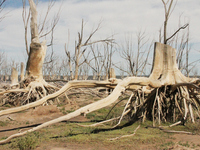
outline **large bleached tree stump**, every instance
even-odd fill
[[[136,114],[142,114],[141,116],[145,119],[146,117],[153,120],[154,123],[156,119],[160,125],[161,120],[166,121],[171,121],[182,120],[183,124],[189,117],[193,123],[194,121],[194,115],[193,110],[198,117],[199,115],[199,99],[197,95],[199,95],[199,79],[195,78],[189,78],[184,76],[180,71],[177,66],[176,59],[176,49],[172,48],[171,46],[159,43],[155,43],[154,55],[154,59],[153,63],[152,72],[149,78],[151,82],[155,85],[157,84],[157,88],[152,91],[150,95],[147,95],[144,103],[136,110]],[[192,104],[195,107],[191,108]],[[188,117],[188,113],[190,114]]]
[[[179,83],[187,83],[195,80],[197,79],[192,79],[184,76],[180,71],[178,68],[176,61],[176,49],[172,48],[171,46],[160,43],[157,42],[156,44],[155,42],[154,59],[152,68],[152,72],[149,78],[152,80],[159,80],[164,85],[175,85]]]

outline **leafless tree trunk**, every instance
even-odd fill
[[[105,45],[104,50],[104,56],[106,59],[104,64],[105,76],[105,80],[108,80],[109,76],[109,72],[112,66],[114,66],[113,63],[113,62],[112,58],[114,54],[116,51],[114,47],[114,43],[112,42],[110,43],[108,45],[108,43]]]
[[[23,81],[24,79],[24,67],[25,69],[24,64],[25,63],[21,62],[21,66],[20,77],[20,81]]]
[[[4,52],[0,52],[0,74],[3,75],[3,72],[6,60],[6,56]]]
[[[113,49],[113,42],[111,42],[109,43],[103,44],[103,46],[98,44],[90,46],[92,54],[91,59],[89,60],[85,58],[86,62],[90,67],[93,71],[93,80],[96,80],[96,77],[99,82],[101,78],[103,75],[104,80],[108,80],[109,72],[110,69],[112,64],[112,57],[115,51]]]
[[[167,0],[167,2],[164,1],[166,0],[162,0],[164,6],[165,14],[164,29],[164,42],[162,43],[167,44],[167,26],[168,22],[172,9],[173,0]],[[170,2],[169,6],[168,4],[169,2]],[[168,7],[166,6],[168,5]]]
[[[116,78],[116,76],[114,68],[110,68],[109,73],[109,78]]]
[[[31,35],[31,41],[29,55],[26,67],[25,79],[19,83],[20,86],[14,88],[12,87],[12,93],[16,92],[15,100],[10,100],[12,99],[9,91],[3,91],[7,93],[8,93],[1,98],[3,99],[7,99],[6,103],[9,103],[13,105],[23,105],[37,100],[55,91],[56,87],[45,82],[44,78],[43,80],[43,75],[42,68],[46,52],[47,47],[46,45],[46,41],[41,42],[40,44],[39,35],[37,21],[37,13],[36,6],[33,0],[29,0],[30,7],[31,23],[30,21]]]
[[[19,84],[18,83],[18,72],[13,66],[11,74],[11,85]]]
[[[30,50],[27,64],[26,69],[26,78],[29,77],[33,77],[40,80],[43,79],[42,67],[43,65],[44,60],[46,53],[47,46],[46,45],[46,41],[40,43],[39,39],[39,35],[37,21],[37,12],[35,2],[34,4],[33,0],[29,0],[31,15],[31,25],[30,23],[31,31],[31,39]]]
[[[60,8],[59,10],[55,16],[52,20],[52,22],[51,27],[48,27],[47,23],[48,25],[47,19],[49,14],[55,3],[55,1],[53,0],[49,0],[48,7],[45,15],[42,22],[38,24],[40,24],[40,26],[38,26],[38,36],[39,38],[46,37],[49,35],[51,36],[51,39],[49,44],[46,45],[48,46],[52,46],[53,44],[53,36],[54,30],[59,20],[60,14]],[[23,6],[22,16],[24,25],[25,33],[25,42],[27,55],[29,54],[29,50],[28,35],[27,37],[28,33],[28,26],[30,18],[30,10],[27,11],[26,6],[26,0],[22,0]]]
[[[99,30],[101,23],[99,23],[96,29],[92,31],[88,38],[87,38],[84,43],[83,40],[83,36],[84,26],[84,22],[82,19],[81,30],[82,31],[78,32],[78,41],[75,41],[75,55],[74,53],[75,68],[74,79],[77,80],[78,78],[79,68],[84,62],[85,64],[85,60],[84,59],[81,63],[81,59],[82,59],[84,54],[85,54],[87,47],[88,46],[93,44],[102,42],[104,43],[108,43],[112,41],[114,39],[110,39],[108,38],[103,40],[91,41],[91,39],[95,33]],[[67,52],[68,54],[68,51]]]
[[[126,37],[125,40],[125,45],[126,46],[122,45],[122,51],[120,54],[122,58],[123,58],[126,63],[128,70],[126,71],[125,68],[121,68],[117,66],[118,69],[125,72],[130,76],[138,76],[140,72],[140,75],[145,75],[144,71],[147,66],[149,55],[151,49],[153,44],[151,43],[148,47],[147,44],[148,40],[145,35],[145,32],[141,32],[141,31],[137,33],[137,44],[135,45],[132,40],[132,37]]]
[[[92,52],[92,56],[90,57],[93,57],[89,60],[85,58],[87,66],[88,65],[91,69],[92,67],[94,79],[92,80],[96,80],[96,76],[97,78],[97,79],[99,82],[101,78],[101,74],[102,74],[106,59],[108,57],[105,53],[105,47],[104,50],[104,55],[101,51],[102,47],[97,44],[94,44],[90,46],[90,51]]]
[[[66,43],[65,46],[65,50],[68,60],[68,64],[70,72],[70,80],[73,80],[74,79],[73,75],[72,66],[71,60],[72,60],[70,53],[68,50],[67,46],[66,48]]]
[[[187,76],[189,76],[189,74],[195,67],[197,63],[200,59],[194,60],[190,62],[189,61],[189,54],[192,49],[191,50],[190,38],[190,31],[189,24],[185,24],[183,27],[181,24],[181,15],[179,18],[179,29],[170,37],[172,37],[168,42],[169,45],[172,46],[177,49],[177,57],[176,59],[178,67],[182,72],[183,73]],[[179,33],[180,29],[185,29],[187,26],[187,30],[182,31],[184,32],[180,32]]]
[[[165,0],[162,0],[162,2],[164,6],[165,13],[164,28],[164,32],[163,30],[164,34],[163,32],[164,39],[163,43],[166,44],[167,44],[167,42],[177,34],[181,29],[186,29],[184,28],[188,27],[189,24],[187,23],[181,27],[179,27],[179,29],[174,32],[170,37],[167,37],[167,27],[169,18],[175,7],[177,2],[177,0],[174,1],[176,1],[174,5],[173,6],[174,0],[167,0],[165,3]]]
[[[30,17],[30,12],[29,10],[27,15],[26,4],[26,0],[22,0],[23,5],[23,9],[22,16],[24,25],[25,33],[25,40],[26,52],[28,56],[29,52],[28,37],[27,38],[28,35],[28,31],[27,33],[28,29],[28,25]]]

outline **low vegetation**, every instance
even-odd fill
[[[89,149],[144,149],[148,148],[153,149],[172,149],[178,146],[179,147],[192,148],[196,149],[200,148],[200,143],[199,145],[190,141],[183,141],[180,139],[176,139],[177,134],[171,133],[167,133],[160,129],[158,126],[154,127],[152,125],[152,121],[145,121],[144,123],[140,120],[132,124],[128,124],[129,122],[129,118],[125,117],[117,128],[113,129],[111,128],[118,122],[114,121],[108,123],[103,126],[95,127],[80,127],[83,125],[89,125],[101,121],[107,117],[107,119],[115,117],[121,114],[123,110],[125,103],[123,100],[122,102],[117,104],[112,110],[113,105],[96,111],[87,115],[88,122],[78,122],[72,123],[68,121],[49,126],[40,130],[35,132],[29,133],[25,136],[14,139],[10,143],[2,145],[0,149],[9,149],[20,150],[35,149],[39,150],[48,149],[54,147],[61,147],[65,148],[70,147],[70,149],[79,149],[85,147]],[[188,121],[184,126],[180,125],[169,128],[169,127],[165,129],[180,131],[184,131],[191,132],[196,136],[200,133],[200,123],[192,124]],[[120,137],[124,135],[130,135],[134,133],[134,131],[140,124],[140,127],[133,136],[112,140],[113,138]],[[61,112],[63,111],[64,105],[59,106]],[[169,126],[171,123],[166,123],[162,126]],[[28,125],[24,121],[24,126]],[[5,128],[6,123],[2,123]],[[4,139],[7,137],[3,137],[0,139]],[[108,113],[110,114],[107,116]],[[109,112],[112,109],[110,113]],[[67,113],[67,111],[64,112]]]

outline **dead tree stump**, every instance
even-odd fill
[[[24,71],[25,67],[23,62],[21,62],[21,68],[20,77],[20,81],[23,81],[24,79]]]
[[[18,72],[13,66],[11,74],[11,85],[15,85],[18,84]]]
[[[109,78],[116,78],[116,76],[114,68],[110,68],[109,73]]]

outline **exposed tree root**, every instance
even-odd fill
[[[142,82],[142,83],[147,85],[149,84],[148,80],[149,82],[148,78],[143,78],[129,77],[118,83],[116,87],[111,94],[107,97],[103,99],[83,107],[73,112],[66,115],[53,120],[49,121],[31,129],[23,132],[22,133],[18,133],[11,136],[4,140],[0,141],[0,145],[1,144],[8,142],[13,138],[25,135],[26,134],[29,132],[32,132],[40,129],[53,124],[66,120],[68,120],[77,116],[87,114],[91,112],[107,106],[111,104],[116,101],[121,94],[121,93],[125,91],[127,86],[131,83],[138,84]],[[12,113],[20,111],[33,107],[40,105],[47,100],[56,97],[64,92],[68,89],[72,88],[89,87],[94,87],[99,86],[99,84],[106,86],[108,86],[111,84],[107,82],[100,82],[86,81],[82,82],[78,81],[72,81],[70,82],[69,82],[62,88],[58,91],[52,94],[46,96],[39,100],[28,104],[23,106],[18,107],[0,111],[0,116],[3,115]]]
[[[86,80],[80,81],[71,81],[69,82],[59,90],[56,92],[52,94],[50,94],[36,101],[22,106],[4,110],[0,111],[0,116],[7,114],[13,113],[35,107],[41,105],[48,100],[55,98],[70,89],[77,88],[87,87],[88,88],[92,88],[101,86],[102,87],[112,88],[114,86],[116,86],[116,87],[115,90],[109,95],[107,99],[109,101],[106,103],[105,101],[105,104],[109,104],[107,105],[111,104],[116,101],[121,94],[121,92],[123,92],[127,89],[132,88],[128,86],[131,83],[138,84],[140,83],[148,85],[149,83],[148,84],[149,79],[147,78],[142,77],[138,78],[134,77],[129,77],[120,82],[117,86],[115,85],[118,83],[113,83],[105,81],[84,81]],[[96,110],[98,109],[98,107],[102,108],[106,106],[100,107],[102,106],[98,106]],[[91,109],[93,110],[94,109],[95,111],[95,108]]]
[[[130,107],[125,106],[126,110],[132,108],[132,113],[129,113],[130,117],[134,118],[134,119],[142,117],[146,114],[145,116],[150,119],[152,119],[152,107],[155,102],[157,103],[157,99],[154,97],[159,95],[162,103],[161,108],[162,106],[161,110],[162,118],[167,119],[171,119],[170,114],[171,116],[171,112],[169,110],[174,108],[175,107],[174,102],[175,101],[171,100],[174,96],[176,92],[175,90],[172,94],[169,89],[168,91],[168,86],[162,86],[161,88],[153,90],[157,92],[151,92],[153,93],[149,95],[143,100],[142,95],[141,97],[142,92],[137,96],[133,98],[131,98],[131,105],[128,106]],[[120,95],[124,92],[130,83],[139,84],[142,82],[148,85],[148,82],[145,83],[144,80],[149,81],[145,78],[129,77],[120,82],[109,96],[103,99],[83,107],[73,112],[66,115],[53,120],[49,121],[29,130],[19,133],[13,135],[4,140],[0,141],[0,144],[5,143],[9,141],[13,138],[25,135],[26,133],[35,131],[50,125],[66,120],[68,120],[79,115],[83,115],[99,109],[107,106],[111,104],[117,100]],[[58,91],[43,98],[39,100],[20,107],[13,108],[1,111],[0,110],[0,115],[8,114],[11,113],[23,110],[40,105],[46,101],[47,100],[56,97],[66,91],[67,89],[74,88],[79,87],[77,88],[84,87],[93,87],[97,86],[101,83],[103,86],[102,82],[82,81],[71,81]],[[158,106],[155,106],[154,110],[155,118],[157,121],[160,117],[158,117],[159,114],[157,110],[158,110]],[[183,118],[183,116],[181,116],[177,115],[178,119]],[[161,93],[165,92],[166,97],[161,94]],[[180,100],[179,105],[180,105],[184,106]],[[104,85],[108,85],[110,84],[104,82]],[[154,101],[151,101],[153,97]],[[143,112],[148,111],[145,113]]]
[[[132,118],[135,119],[142,117],[143,119],[147,118],[153,121],[153,125],[155,126],[155,123],[161,124],[161,122],[165,122],[167,121],[174,122],[179,121],[181,120],[183,124],[185,123],[187,119],[193,121],[191,122],[195,122],[195,118],[199,116],[199,111],[200,103],[199,99],[197,99],[193,98],[193,95],[190,95],[190,91],[194,90],[196,89],[192,89],[185,87],[177,87],[177,89],[173,91],[172,92],[171,87],[170,85],[168,86],[164,86],[160,88],[155,89],[152,95],[147,95],[149,96],[145,97],[145,101],[142,105],[135,107],[135,101],[132,107],[134,107],[135,113],[131,114],[131,116],[136,116]]]
[[[95,102],[91,104],[85,106],[73,112],[66,115],[53,120],[49,121],[38,126],[23,132],[12,135],[4,140],[0,141],[0,145],[1,144],[8,142],[13,138],[25,135],[26,134],[35,131],[62,121],[68,120],[75,117],[80,115],[84,115],[102,108],[108,106],[113,103],[116,102],[120,95],[124,93],[126,89],[127,90],[132,90],[134,93],[134,97],[132,94],[131,96],[126,104],[121,116],[113,119],[119,119],[119,123],[113,127],[115,127],[119,125],[123,117],[127,114],[131,120],[133,122],[139,119],[145,122],[145,119],[149,119],[153,121],[153,126],[160,124],[167,121],[174,122],[180,121],[183,125],[187,120],[191,120],[191,122],[195,122],[195,118],[199,117],[200,111],[199,113],[200,104],[199,79],[194,79],[188,78],[181,74],[177,67],[176,62],[176,55],[175,50],[167,45],[164,45],[160,43],[156,43],[154,57],[154,63],[153,67],[152,72],[149,78],[143,77],[128,77],[123,80],[117,80],[113,79],[108,82],[106,81],[99,82],[95,81],[70,81],[58,91],[52,94],[46,96],[34,102],[18,107],[0,111],[0,116],[20,111],[41,105],[48,100],[55,98],[70,89],[77,88],[88,88],[99,87],[114,88],[113,92],[107,97],[101,100]],[[113,120],[111,119],[98,124],[100,124]],[[41,93],[44,95],[46,93]]]
[[[127,113],[127,109],[131,102],[131,100],[134,95],[133,93],[132,93],[126,105],[125,106],[125,107],[120,118],[118,123],[114,126],[111,128],[115,128],[119,125],[120,125],[121,122],[123,118],[130,110],[130,108],[128,112]]]
[[[46,96],[55,92],[58,88],[55,86],[49,84],[42,79],[43,80],[36,80],[33,78],[28,78],[20,82],[18,86],[15,86],[15,90],[11,85],[10,89],[4,91],[0,93],[0,95],[3,95],[1,99],[2,106],[3,105],[8,104],[16,106],[24,105],[38,100]]]
[[[82,127],[91,127],[104,126],[104,124],[112,121],[121,119],[122,117],[128,114],[131,110],[127,110],[127,111],[123,113],[123,116],[120,116],[106,120],[93,124],[89,125],[84,125],[76,124]],[[120,124],[119,122],[118,126]],[[113,126],[112,128],[114,128]],[[121,121],[120,120],[120,122],[121,122]],[[116,127],[117,127],[117,126],[116,125]]]

